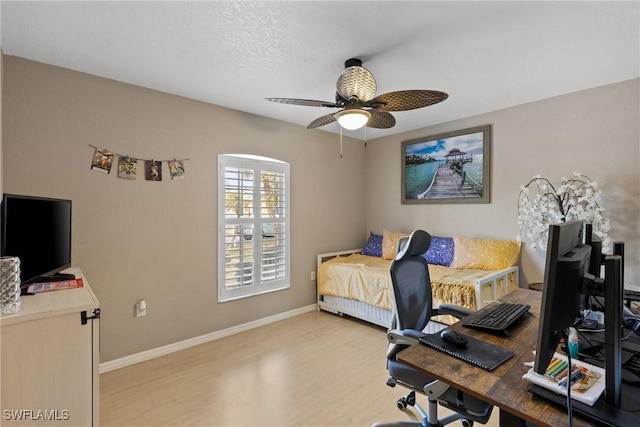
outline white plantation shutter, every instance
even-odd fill
[[[220,302],[277,290],[289,287],[289,164],[262,157],[242,155],[219,155],[219,256],[218,269],[219,273],[218,298]]]

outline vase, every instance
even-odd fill
[[[20,309],[20,260],[18,257],[0,257],[0,308],[2,316],[15,313]]]

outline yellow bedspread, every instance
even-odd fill
[[[477,309],[475,289],[474,282],[490,273],[486,270],[472,269],[454,269],[449,267],[429,264],[429,269],[431,280],[433,300],[434,306],[445,303],[459,305],[473,310]]]
[[[318,273],[317,281],[319,294],[335,296],[357,300],[377,307],[392,310],[391,280],[389,269],[391,262],[380,257],[374,257],[358,254],[354,254],[349,256],[333,258],[321,264]],[[445,303],[454,304],[476,310],[477,306],[474,285],[475,281],[487,275],[492,271],[471,269],[455,269],[443,266],[429,264],[429,269],[432,285],[433,302],[434,306]],[[510,290],[515,284],[509,283]]]
[[[321,264],[317,274],[318,293],[322,295],[336,296],[361,301],[374,306],[390,310],[392,309],[391,281],[389,268],[392,261],[381,258],[357,254],[353,254],[345,257],[335,257]]]

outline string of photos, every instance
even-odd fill
[[[91,170],[106,174],[110,173],[116,157],[118,158],[117,163],[117,177],[122,179],[135,180],[139,173],[139,162],[145,167],[143,171],[145,180],[152,181],[162,181],[163,163],[167,163],[169,173],[172,180],[183,179],[185,174],[184,162],[190,160],[188,159],[157,160],[153,159],[149,160],[136,158],[126,155],[115,153],[106,149],[88,145],[95,149],[91,164]]]

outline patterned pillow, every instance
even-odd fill
[[[440,265],[449,267],[452,264],[454,256],[454,240],[450,237],[444,237],[432,236],[431,244],[429,249],[423,256],[429,264]]]
[[[492,240],[453,236],[455,246],[454,257],[451,267],[457,269],[471,269],[494,270],[500,270],[517,264],[520,253],[520,242],[513,240]]]
[[[368,240],[365,246],[362,251],[362,254],[365,255],[377,257],[382,257],[382,246],[383,236],[375,233],[371,232]]]
[[[390,260],[394,258],[396,254],[397,246],[399,240],[404,237],[409,235],[406,233],[400,233],[392,232],[383,229],[382,253],[382,257],[385,259]]]

